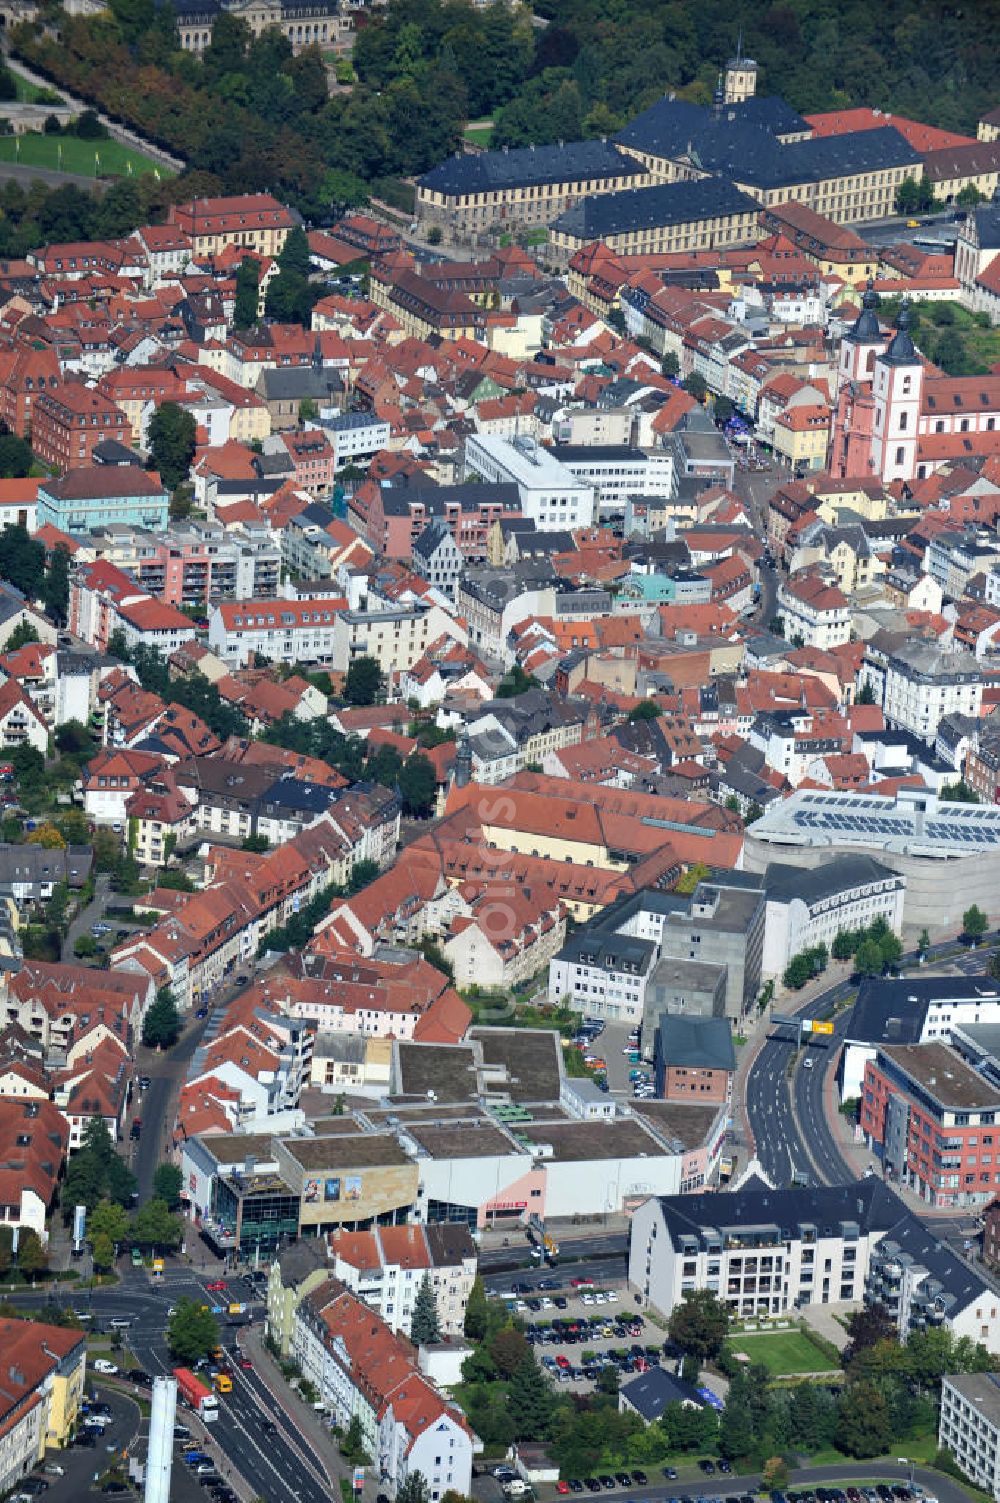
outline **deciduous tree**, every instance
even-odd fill
[[[170,1048],[177,1041],[182,1027],[182,1020],[173,995],[168,987],[162,987],[158,992],[154,1001],[149,1007],[143,1020],[142,1033],[142,1041],[145,1047]]]
[[[183,1296],[176,1301],[173,1314],[168,1319],[166,1334],[171,1354],[184,1365],[189,1365],[210,1354],[218,1344],[219,1330],[217,1321],[208,1309],[204,1309],[198,1300]]]
[[[420,817],[427,816],[433,809],[437,783],[434,766],[430,759],[418,752],[413,754],[403,763],[398,775],[398,786],[404,812]]]
[[[151,466],[158,471],[165,485],[172,490],[187,479],[196,444],[196,423],[193,414],[176,403],[168,401],[159,406],[149,421],[148,438]]]
[[[836,1446],[848,1455],[861,1459],[885,1454],[892,1441],[892,1424],[887,1402],[879,1388],[873,1382],[863,1381],[848,1385],[839,1401],[836,1434]]]
[[[963,913],[963,932],[974,942],[978,941],[988,929],[989,923],[987,915],[974,903]]]
[[[672,1312],[668,1322],[668,1332],[671,1340],[685,1352],[694,1355],[702,1365],[719,1355],[728,1332],[730,1318],[728,1309],[711,1290],[703,1289],[687,1292]]]
[[[153,1179],[153,1195],[163,1201],[172,1212],[179,1206],[183,1184],[183,1177],[181,1169],[173,1163],[165,1162],[157,1167]]]
[[[352,661],[349,665],[345,681],[344,696],[348,704],[356,706],[368,706],[376,703],[382,688],[382,674],[378,663],[374,658],[363,656]]]

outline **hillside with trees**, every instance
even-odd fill
[[[802,112],[869,105],[975,135],[977,117],[998,102],[991,50],[982,40],[1000,30],[1000,0],[984,0],[971,12],[939,0],[886,0],[878,7],[856,0],[792,0],[771,4],[709,0],[537,0],[536,13],[550,24],[534,26],[527,12],[499,3],[477,8],[468,0],[392,0],[383,11],[365,15],[355,42],[356,87],[328,96],[324,61],[315,47],[293,56],[289,42],[273,29],[254,39],[244,21],[224,11],[216,19],[212,43],[200,58],[181,50],[169,5],[146,0],[115,0],[97,17],[58,16],[58,31],[39,22],[15,28],[12,50],[48,76],[189,162],[176,193],[269,190],[311,214],[364,203],[368,187],[391,195],[398,180],[421,173],[458,147],[465,121],[489,115],[496,121],[493,143],[516,145],[609,134],[668,90],[703,104],[710,102],[721,64],[735,51],[741,28],[744,50],[760,64],[758,92],[780,94]]]

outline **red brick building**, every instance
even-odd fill
[[[869,1145],[882,1159],[885,1174],[917,1192],[929,1204],[937,1206],[973,1206],[992,1199],[1000,1182],[1000,1092],[950,1047],[937,1041],[921,1044],[883,1045],[865,1066],[860,1122]]]
[[[469,562],[483,561],[487,556],[490,528],[502,518],[521,517],[521,501],[517,486],[509,481],[496,484],[467,483],[443,488],[416,482],[382,487],[369,479],[360,485],[348,505],[360,533],[372,547],[389,559],[408,560],[412,558],[414,543],[430,522],[440,520],[449,528],[462,555]]]
[[[728,1018],[665,1013],[660,1018],[654,1045],[653,1056],[657,1095],[665,1101],[704,1104],[726,1103],[731,1099],[736,1063],[730,1024]]]
[[[93,463],[93,451],[99,443],[113,440],[127,446],[131,441],[131,427],[127,416],[104,394],[81,383],[67,381],[55,390],[45,389],[35,401],[32,428],[32,446],[39,459],[61,471],[88,466]]]
[[[59,363],[54,350],[50,347],[32,347],[0,352],[0,417],[10,430],[23,438],[28,436],[32,428],[33,404],[42,392],[52,392],[62,385]]]

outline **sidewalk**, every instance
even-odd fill
[[[291,1391],[276,1361],[264,1344],[262,1328],[250,1326],[239,1331],[238,1344],[253,1359],[255,1372],[267,1388],[278,1407],[285,1413],[311,1452],[314,1463],[327,1477],[334,1499],[339,1495],[339,1478],[351,1479],[352,1469],[340,1454],[339,1447],[329,1428],[317,1414]]]

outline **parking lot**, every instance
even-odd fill
[[[577,1037],[582,1040],[587,1038],[584,1048],[585,1057],[592,1057],[596,1062],[597,1079],[604,1077],[610,1093],[630,1098],[632,1094],[632,1084],[629,1079],[629,1072],[634,1069],[640,1069],[652,1076],[651,1066],[641,1062],[634,1064],[628,1057],[627,1050],[630,1038],[634,1036],[634,1024],[608,1022],[601,1025],[600,1032],[594,1033],[592,1029],[583,1031]]]
[[[557,1278],[542,1280],[552,1288],[538,1287],[532,1297],[508,1298],[508,1306],[524,1323],[525,1335],[534,1348],[539,1361],[554,1383],[569,1384],[580,1392],[592,1390],[605,1367],[614,1367],[623,1380],[663,1361],[663,1336],[625,1303],[626,1295],[617,1289],[581,1287],[557,1293]]]
[[[937,1497],[915,1482],[844,1487],[822,1486],[804,1490],[770,1491],[759,1487],[756,1491],[737,1491],[733,1484],[750,1480],[733,1478],[730,1492],[711,1493],[703,1490],[701,1479],[695,1493],[676,1493],[670,1496],[667,1488],[659,1503],[761,1503],[762,1499],[775,1503],[938,1503]],[[577,1478],[559,1482],[555,1490],[558,1495],[610,1492],[619,1492],[623,1489],[659,1487],[661,1477],[676,1484],[679,1469],[668,1466],[600,1474],[583,1479]],[[704,1478],[716,1478],[720,1490],[725,1488],[725,1479],[732,1476],[732,1464],[724,1459],[705,1459],[697,1465]],[[492,1470],[491,1486],[509,1497],[507,1490],[514,1478],[513,1469],[503,1464]],[[694,1469],[694,1463],[689,1461],[681,1469],[689,1473]],[[523,1500],[530,1497],[531,1489],[516,1496]],[[870,1468],[877,1477],[880,1469],[874,1462]]]

